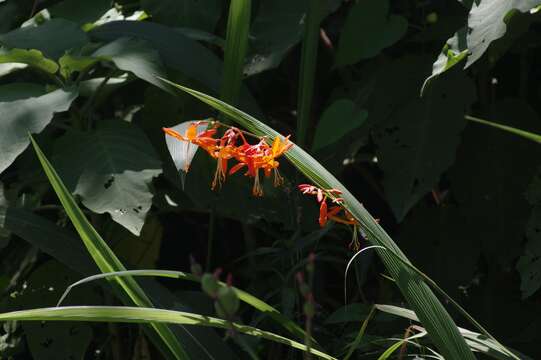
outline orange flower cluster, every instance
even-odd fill
[[[344,200],[339,196],[343,193],[337,189],[330,189],[324,190],[312,185],[306,184],[298,185],[299,190],[304,194],[317,196],[315,197],[320,205],[319,222],[320,226],[324,227],[329,219],[336,222],[348,225],[359,225],[352,215],[342,205]],[[327,204],[327,200],[331,194],[332,198],[332,204],[336,204],[329,207]],[[338,216],[341,211],[343,212],[343,216]]]
[[[279,163],[276,159],[285,153],[293,145],[289,140],[289,135],[283,140],[277,135],[270,146],[265,139],[260,137],[258,144],[249,144],[244,135],[246,132],[230,126],[219,139],[216,135],[221,122],[210,122],[213,127],[197,134],[198,126],[209,122],[193,122],[183,135],[170,128],[162,128],[166,134],[183,141],[187,141],[204,149],[209,155],[217,160],[217,166],[212,186],[213,190],[225,181],[227,174],[233,174],[246,166],[246,175],[255,179],[252,192],[254,196],[263,196],[263,191],[260,180],[260,170],[263,170],[266,177],[270,177],[271,173],[274,173],[274,187],[282,184],[283,180],[278,171]],[[228,161],[233,159],[238,162],[228,171]]]

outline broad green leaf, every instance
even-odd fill
[[[122,271],[126,270],[124,266],[89,222],[60,178],[57,173],[32,137],[30,135],[30,139],[42,166],[61,203],[91,256],[96,264],[102,272]],[[163,324],[151,323],[152,327],[163,343],[158,342],[158,346],[167,354],[166,348],[178,359],[182,359],[189,358],[184,349],[170,328]],[[153,305],[151,301],[144,291],[133,278],[128,278],[124,279],[118,278],[115,283],[134,304],[141,307],[152,307]]]
[[[531,216],[527,225],[526,234],[528,240],[524,247],[524,251],[519,260],[516,266],[521,278],[521,283],[520,287],[523,299],[530,297],[541,288],[541,207],[538,203],[532,212]]]
[[[231,328],[241,333],[262,338],[276,342],[304,351],[308,351],[313,355],[323,359],[337,360],[333,357],[313,348],[308,349],[305,345],[295,341],[273,333],[249,326],[231,322],[217,318],[179,311],[139,307],[90,306],[72,306],[66,307],[47,308],[17,311],[0,314],[0,320],[4,321],[11,320],[29,321],[33,320],[48,321],[72,321],[77,320],[84,321],[107,322],[144,323],[159,324],[173,324],[203,326],[227,329]]]
[[[91,276],[80,280],[70,285],[66,290],[58,302],[57,306],[59,306],[71,291],[75,287],[89,282],[101,279],[119,277],[141,276],[160,277],[175,278],[195,282],[200,282],[201,278],[195,275],[178,271],[162,270],[129,270],[120,272],[106,273]],[[238,288],[232,287],[236,293],[240,300],[250,305],[256,309],[266,314],[291,333],[300,339],[304,339],[305,333],[298,325],[284,316],[276,309],[262,300]],[[219,286],[226,286],[224,282],[219,282]]]
[[[17,83],[13,82],[8,84],[2,85],[0,88],[0,103],[4,102],[8,102],[30,98],[38,97],[46,94],[46,90],[45,86],[37,84],[31,83],[23,83],[21,82]]]
[[[293,146],[286,154],[287,158],[318,187],[328,189],[333,188],[342,191],[344,205],[359,222],[368,239],[372,244],[384,247],[388,250],[376,250],[391,275],[409,304],[417,311],[422,323],[427,329],[430,337],[443,355],[451,359],[475,359],[472,353],[459,333],[453,320],[422,278],[407,265],[409,261],[403,253],[389,236],[360,203],[341,183],[312,157],[298,146]],[[270,142],[280,134],[265,124],[245,113],[219,100],[197,91],[163,80],[190,94],[227,115],[252,132],[261,136],[268,136]]]
[[[507,133],[496,128],[470,123],[464,133],[455,164],[449,171],[449,178],[454,200],[461,209],[464,219],[462,229],[471,238],[481,242],[482,250],[485,259],[492,267],[501,268],[511,267],[522,251],[524,235],[531,209],[531,206],[525,198],[524,193],[541,163],[541,148],[538,144]],[[507,99],[494,105],[494,120],[501,124],[514,127],[519,127],[535,133],[541,133],[538,114],[526,103],[518,99]]]
[[[116,67],[122,70],[131,72],[138,77],[156,86],[168,89],[162,85],[164,84],[155,78],[165,74],[159,54],[153,49],[149,45],[146,41],[127,38],[120,38],[98,49],[92,56],[99,59],[104,60],[108,59],[114,63]]]
[[[23,98],[19,100],[6,101],[0,102],[0,112],[3,118],[0,122],[0,166],[0,173],[4,171],[25,149],[29,145],[28,133],[39,133],[46,127],[53,118],[54,114],[68,110],[72,102],[77,96],[77,90],[72,88],[66,89],[59,89],[44,95],[36,97]],[[36,92],[35,87],[29,87],[29,96],[35,96]],[[0,89],[0,99],[2,99],[2,93],[5,88],[3,85]],[[12,93],[12,87],[8,87],[7,92]]]
[[[221,1],[217,0],[142,0],[141,5],[142,9],[152,16],[153,21],[172,27],[182,27],[199,29],[213,33],[217,23],[221,15],[222,7]]]
[[[95,0],[91,1],[69,0],[64,0],[59,2],[48,8],[50,14],[52,18],[61,18],[75,22],[81,25],[92,23],[101,17],[106,11],[110,9],[112,5],[110,0]]]
[[[361,126],[367,118],[368,114],[365,110],[358,109],[354,102],[348,99],[341,99],[332,103],[323,113],[316,129],[313,143],[312,150],[316,151],[339,140],[353,130]]]
[[[356,2],[351,8],[341,33],[336,58],[336,66],[341,66],[354,64],[363,59],[374,57],[384,49],[390,46],[399,40],[405,35],[408,25],[407,21],[404,17],[397,15],[389,15],[389,0],[367,0]]]
[[[17,63],[26,64],[30,66],[41,70],[48,73],[54,74],[58,69],[58,64],[51,60],[44,57],[41,51],[33,49],[28,50],[20,49],[12,49],[7,51],[3,49],[0,49],[0,63]]]
[[[387,199],[397,220],[402,221],[412,207],[438,183],[440,176],[454,161],[456,149],[460,142],[460,135],[466,124],[464,115],[475,99],[475,87],[471,80],[458,70],[434,82],[429,92],[423,98],[419,98],[417,92],[407,95],[408,87],[404,86],[399,91],[403,94],[403,98],[389,101],[403,101],[388,108],[383,108],[370,113],[377,119],[374,138],[378,148],[377,153],[378,163],[384,174],[383,185]],[[419,69],[425,61],[414,61],[410,63],[400,60],[389,69],[378,88],[377,96],[384,96],[385,89],[405,82],[413,74],[402,72],[408,70],[419,76],[417,84],[421,83],[423,74]]]
[[[527,242],[524,247],[524,251],[518,261],[516,266],[521,278],[521,291],[523,299],[532,296],[541,286],[541,177],[538,170],[531,182],[526,193],[527,200],[533,207],[527,226],[526,231]]]
[[[457,31],[447,42],[435,63],[432,74],[427,81],[451,68],[458,63],[467,55],[467,59],[464,67],[466,68],[473,64],[485,53],[492,42],[500,38],[505,34],[507,25],[509,18],[517,11],[526,12],[540,5],[541,0],[484,0],[473,2],[467,18],[467,25],[463,28]]]
[[[115,21],[98,27],[90,32],[91,39],[98,41],[112,41],[125,36],[147,41],[150,46],[158,52],[165,67],[176,71],[188,78],[197,81],[217,94],[219,93],[222,76],[222,62],[212,51],[196,41],[184,35],[179,31],[156,23],[133,21]],[[240,95],[239,107],[261,115],[261,111],[246,87],[242,87]]]
[[[145,221],[146,215],[152,203],[152,194],[149,187],[152,179],[162,173],[161,164],[144,133],[135,126],[118,120],[111,120],[103,127],[91,132],[82,133],[70,132],[55,144],[55,164],[70,190],[82,197],[83,204],[96,213],[109,213],[113,219],[134,234],[138,236]],[[79,159],[85,159],[84,163]]]
[[[57,59],[70,49],[78,48],[88,42],[88,37],[76,24],[70,21],[62,19],[53,19],[38,26],[29,26],[17,29],[7,33],[0,35],[0,44],[9,48],[32,49],[36,49],[42,52],[45,56],[53,59]]]
[[[303,18],[306,14],[308,0],[289,1],[287,0],[261,1],[258,11],[250,28],[250,52],[245,66],[244,73],[249,76],[268,70],[275,68],[281,63],[287,52],[301,40],[303,29]]]

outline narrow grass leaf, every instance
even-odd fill
[[[468,115],[464,117],[470,121],[485,125],[492,127],[520,136],[524,138],[535,142],[541,144],[541,135],[540,135],[519,129],[512,127],[496,123],[475,117]]]
[[[321,0],[308,0],[308,9],[305,22],[304,35],[302,45],[302,50],[300,70],[297,110],[297,137],[299,145],[305,146],[307,142],[307,136],[310,120],[311,108],[314,88],[316,64],[319,40],[321,14],[320,16]]]
[[[456,325],[441,303],[421,277],[404,264],[410,261],[385,231],[374,219],[362,205],[336,178],[319,163],[299,146],[293,146],[285,155],[298,169],[318,187],[327,189],[334,188],[343,192],[344,205],[360,224],[368,239],[372,244],[385,247],[388,251],[381,249],[376,250],[390,274],[395,280],[404,297],[417,314],[432,340],[444,357],[451,359],[474,360],[474,355],[458,331]],[[181,90],[190,94],[227,115],[250,131],[260,136],[267,136],[270,142],[280,134],[268,126],[249,115],[215,98],[189,88],[161,79]]]
[[[178,271],[164,270],[127,270],[123,271],[98,274],[84,278],[70,285],[63,294],[58,302],[57,307],[61,304],[73,288],[80,285],[93,281],[106,278],[146,276],[155,277],[164,277],[184,280],[201,283],[201,278],[195,275]],[[292,321],[284,316],[276,309],[262,300],[238,288],[231,287],[236,293],[240,300],[250,305],[256,309],[268,315],[293,335],[300,339],[304,339],[305,335],[305,331]],[[222,287],[227,285],[222,282],[218,282]]]
[[[220,94],[223,101],[233,104],[237,104],[242,82],[244,62],[248,44],[248,36],[250,23],[251,9],[251,0],[232,0],[230,4],[227,28],[224,61],[224,68]]]
[[[348,360],[352,355],[359,345],[366,331],[369,322],[373,316],[377,307],[373,306],[370,312],[367,316],[363,322],[359,332],[356,337],[354,341],[350,344],[349,345],[349,349],[346,355],[343,360]]]
[[[122,271],[126,270],[124,266],[105,242],[89,222],[64,184],[31,135],[30,137],[32,144],[42,166],[61,203],[88,251],[101,271],[106,272]],[[116,278],[115,282],[133,302],[135,305],[143,307],[153,307],[151,300],[133,278],[129,277],[127,278]],[[151,325],[162,340],[164,344],[177,359],[189,359],[189,357],[176,337],[166,324],[156,323]],[[162,350],[167,353],[166,348]]]
[[[160,309],[140,307],[90,306],[68,306],[17,311],[0,314],[0,321],[16,320],[21,321],[85,321],[139,323],[193,325],[226,329],[230,329],[241,333],[266,339],[286,345],[312,354],[326,360],[336,360],[336,358],[315,349],[309,349],[303,344],[276,334],[253,327],[239,324],[216,318],[192,313]]]

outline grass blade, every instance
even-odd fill
[[[16,320],[21,321],[86,321],[164,324],[193,325],[229,329],[245,334],[259,337],[287,345],[300,350],[309,352],[323,359],[336,360],[336,358],[315,349],[309,349],[303,344],[273,333],[249,326],[243,325],[212,317],[191,313],[161,309],[138,307],[92,306],[71,306],[65,307],[46,308],[17,311],[0,314],[0,321]]]
[[[520,136],[524,138],[535,142],[541,144],[541,135],[540,135],[519,129],[512,127],[496,123],[475,117],[466,114],[465,119],[470,121],[485,125],[499,129]]]
[[[329,172],[311,156],[299,146],[293,146],[285,155],[298,169],[318,187],[327,189],[332,188],[338,189],[343,192],[344,205],[361,225],[371,244],[385,247],[388,251],[381,249],[376,250],[390,274],[395,280],[404,297],[419,317],[433,342],[446,359],[475,360],[474,355],[459,332],[456,325],[441,303],[421,277],[403,263],[410,261],[385,231],[374,219],[356,198]],[[261,136],[267,136],[270,142],[280,134],[265,124],[245,113],[215,98],[189,88],[161,79],[168,83],[190,94],[232,118],[251,132]]]
[[[373,316],[377,307],[373,306],[372,307],[370,311],[370,312],[367,316],[363,322],[359,332],[356,337],[354,341],[349,345],[349,349],[346,355],[343,360],[348,360],[357,348],[359,345],[364,335],[369,322]]]
[[[122,271],[126,270],[124,266],[89,222],[60,178],[31,135],[30,137],[32,144],[42,166],[61,203],[75,228],[96,264],[102,272],[107,272]],[[171,352],[178,359],[189,359],[189,357],[172,331],[165,324],[157,323],[151,325],[163,342],[160,346],[165,353]],[[135,305],[143,307],[153,307],[152,302],[142,289],[132,277],[115,279],[116,283]]]
[[[251,0],[232,0],[230,5],[227,29],[224,59],[224,69],[220,94],[223,101],[233,104],[237,104],[242,81],[244,61],[248,45],[248,36],[250,23],[251,9]]]
[[[299,146],[305,146],[307,143],[307,136],[310,120],[311,108],[314,89],[316,63],[319,42],[320,24],[320,10],[322,2],[319,0],[308,0],[308,9],[305,24],[301,60],[299,80],[298,100],[297,107],[297,138]]]
[[[98,274],[84,278],[69,286],[59,300],[57,306],[61,306],[60,305],[74,287],[93,281],[106,278],[141,276],[162,277],[172,278],[201,283],[201,278],[195,275],[178,271],[164,270],[129,270],[124,271]],[[292,321],[284,316],[276,309],[270,305],[256,297],[238,288],[232,287],[237,294],[240,300],[250,305],[256,309],[268,315],[279,324],[296,337],[304,340],[305,334],[304,330]],[[227,285],[222,282],[218,282],[222,287]]]

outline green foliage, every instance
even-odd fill
[[[75,132],[67,132],[55,145],[55,163],[58,170],[71,192],[81,196],[83,204],[96,213],[109,213],[114,221],[122,225],[136,235],[139,235],[152,202],[152,194],[149,187],[152,180],[162,172],[159,160],[144,133],[137,128],[117,120],[110,120],[106,125],[94,131],[85,133]],[[84,158],[84,163],[77,160]]]
[[[54,114],[68,110],[71,104],[78,94],[76,88],[59,89],[43,95],[35,97],[36,93],[36,88],[32,86],[25,88],[20,87],[18,90],[18,99],[5,102],[0,102],[0,111],[5,114],[0,125],[0,153],[2,153],[0,160],[0,172],[4,171],[25,149],[30,142],[28,138],[28,133],[39,133],[50,123],[53,118]],[[0,94],[4,88],[10,98],[13,96],[13,88],[6,85],[0,89]],[[26,92],[26,96],[21,96],[23,92]]]
[[[389,0],[370,0],[368,1],[356,2],[349,11],[340,40],[336,56],[336,66],[341,66],[355,64],[360,60],[376,56],[385,48],[390,46],[402,38],[406,32],[408,24],[404,17],[396,15],[389,15]]]
[[[321,356],[328,359],[443,358],[454,359],[491,358],[503,360],[539,358],[541,266],[540,97],[538,86],[540,0],[387,1],[292,0],[135,0],[55,1],[0,0],[0,313],[5,319],[0,327],[0,358],[72,359],[233,359],[253,358],[300,359]],[[196,146],[163,134],[163,126],[183,133],[193,121],[215,119],[240,128],[251,145],[285,135],[296,144],[277,160],[284,183],[277,187],[260,171],[264,197],[251,196],[254,178],[245,168],[227,176],[222,186],[211,189],[217,167],[215,151],[196,151]],[[301,183],[342,190],[343,205],[359,226],[329,220],[324,228],[318,228],[318,200],[297,190]],[[18,316],[54,316],[62,313],[77,322],[10,321]],[[28,145],[30,134],[40,146],[39,159]],[[133,321],[137,324],[97,323],[91,320]],[[90,306],[51,308],[60,298],[67,305]],[[221,124],[215,136],[221,138],[227,127]],[[186,93],[177,91],[172,84],[183,84]],[[310,278],[301,278],[308,264]],[[204,122],[199,131],[216,125]],[[456,327],[458,322],[478,332]]]

